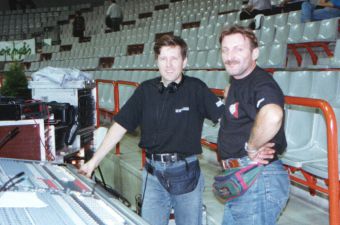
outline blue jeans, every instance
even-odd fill
[[[340,17],[340,9],[328,7],[326,7],[322,9],[315,9],[316,5],[313,4],[307,1],[306,1],[302,3],[301,8],[301,21],[304,22],[315,21],[319,20],[328,19],[336,17]]]
[[[173,207],[174,211],[176,225],[202,225],[202,195],[204,188],[204,178],[201,172],[197,187],[191,192],[179,195],[172,195],[161,185],[156,176],[147,173],[145,169],[143,171],[143,183],[142,188],[143,190],[146,182],[146,188],[143,201],[142,210],[142,216],[146,221],[152,225],[168,225],[171,210]],[[185,166],[185,161],[182,160],[171,164],[167,164],[157,161],[147,161],[158,170],[163,170],[166,168]],[[188,163],[197,160],[197,156],[191,156],[186,158]],[[147,180],[145,179],[147,174]]]
[[[290,183],[287,171],[285,171],[281,161],[277,160],[266,166],[258,178],[248,191],[239,197],[227,202],[225,205],[223,221],[222,225],[275,225],[278,218],[282,210],[286,205],[289,195],[289,185]]]

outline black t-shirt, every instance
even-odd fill
[[[129,131],[135,130],[137,126],[141,126],[141,139],[139,145],[142,148],[146,148],[149,153],[180,153],[187,156],[201,153],[202,151],[200,140],[203,123],[204,118],[217,122],[223,111],[223,102],[215,96],[201,80],[183,75],[183,80],[175,92],[171,93],[167,87],[162,93],[159,91],[160,77],[143,82],[137,89],[121,110],[115,117],[115,121]]]
[[[265,71],[258,67],[256,67],[251,74],[244,78],[239,80],[232,78],[227,98],[225,104],[225,109],[222,115],[221,124],[218,137],[218,149],[222,159],[233,158],[238,158],[248,155],[244,149],[245,142],[248,141],[257,113],[265,104],[276,104],[284,108],[284,96],[282,91],[272,76]],[[283,126],[283,122],[277,134],[271,141],[275,143],[276,155],[283,152],[287,145]]]

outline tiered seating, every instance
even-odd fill
[[[23,10],[7,11],[6,10],[4,14],[0,14],[0,34],[1,40],[18,40],[27,39],[38,36],[44,32],[44,28],[48,28],[55,27],[59,21],[67,21],[70,14],[72,14],[72,9],[68,7],[48,7],[50,8],[27,9],[24,13]],[[83,5],[78,5],[78,8],[89,7],[89,5]]]
[[[291,11],[293,12],[267,16],[265,17],[263,25],[260,31],[255,31],[259,40],[260,45],[264,46],[262,49],[264,53],[259,63],[262,67],[269,68],[286,68],[286,55],[281,53],[288,52],[288,67],[306,67],[312,64],[317,64],[318,55],[322,55],[322,52],[326,53],[328,56],[332,56],[331,48],[328,44],[336,41],[338,34],[338,18],[331,19],[306,23],[301,23],[300,21],[301,11]],[[282,52],[277,53],[273,53],[276,59],[281,56],[277,61],[280,63],[269,63],[265,56],[269,59],[273,59],[274,58],[267,53],[271,50],[268,50],[273,43],[288,45],[289,51],[282,50]],[[307,53],[311,60],[306,59]],[[291,62],[297,60],[297,64]]]

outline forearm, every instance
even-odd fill
[[[257,115],[255,121],[253,128],[252,128],[250,136],[248,142],[248,148],[251,149],[258,149],[267,143],[276,135],[280,128],[282,123],[283,117],[283,111],[281,107],[275,104],[269,104],[261,108],[261,109]]]
[[[96,167],[99,165],[99,164],[103,159],[115,146],[122,138],[126,132],[127,130],[123,127],[117,123],[114,123],[109,130],[104,139],[102,143],[98,149],[93,156],[91,160],[92,161],[94,162]]]
[[[227,98],[230,86],[229,84],[227,85],[226,86],[224,90],[224,98],[226,99]]]

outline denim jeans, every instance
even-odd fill
[[[146,188],[143,201],[142,210],[142,216],[146,221],[152,225],[168,225],[171,210],[173,207],[174,211],[176,225],[202,225],[202,195],[204,188],[204,178],[201,172],[197,187],[191,192],[178,195],[172,195],[161,185],[156,176],[147,173],[145,169],[143,171],[143,175],[142,194],[146,181]],[[157,161],[147,161],[158,170],[163,170],[166,168],[185,166],[185,161],[182,160],[174,163],[168,163],[168,164]],[[187,163],[197,160],[196,156],[186,157]]]
[[[328,19],[336,17],[340,17],[340,9],[335,8],[327,7],[320,9],[315,9],[316,5],[306,1],[307,2],[303,2],[301,6],[301,21],[304,22],[315,21],[319,20]]]
[[[226,203],[224,210],[223,225],[275,225],[278,218],[282,210],[286,205],[289,195],[289,183],[290,183],[287,171],[285,171],[280,160],[278,160],[271,163],[265,167],[261,174],[250,189],[242,195]]]

